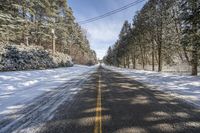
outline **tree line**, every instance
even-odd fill
[[[138,66],[144,70],[146,65],[149,65],[153,71],[157,70],[159,72],[163,70],[163,66],[168,65],[175,65],[185,63],[191,66],[191,71],[192,75],[198,75],[198,64],[200,61],[199,55],[200,55],[200,0],[149,0],[143,7],[140,11],[137,12],[133,19],[132,23],[125,21],[119,35],[119,38],[113,46],[108,48],[107,54],[104,58],[104,62],[109,65],[112,65],[120,67],[122,66],[126,68],[132,67],[135,70]]]
[[[87,39],[85,30],[81,28],[79,24],[75,22],[75,18],[73,15],[72,9],[68,6],[67,0],[5,0],[0,2],[0,41],[8,44],[15,43],[13,44],[36,45],[42,46],[46,49],[53,49],[55,53],[55,51],[65,53],[71,55],[76,64],[77,62],[82,64],[89,60],[96,61],[96,55],[94,51],[90,49],[89,41]],[[52,48],[53,39],[55,39],[55,49]]]

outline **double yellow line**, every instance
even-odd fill
[[[98,83],[97,92],[97,98],[96,109],[96,113],[95,124],[94,133],[102,133],[102,114],[101,99],[101,81],[100,83],[101,79],[101,75],[99,74],[98,78],[98,82],[97,85]]]

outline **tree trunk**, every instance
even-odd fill
[[[126,58],[125,55],[123,61],[124,59],[124,68],[126,68]]]
[[[198,73],[198,54],[197,50],[194,49],[192,52],[192,59],[191,64],[192,62],[191,66],[192,64],[192,75],[197,75]]]
[[[152,43],[152,71],[155,71],[155,60],[154,62],[155,58],[154,54],[155,48],[154,43],[155,39]]]
[[[145,64],[144,59],[144,55],[143,50],[141,45],[140,44],[141,55],[142,63],[142,67],[144,71]]]
[[[130,68],[130,59],[128,54],[127,57],[127,67]]]
[[[27,27],[26,13],[26,8],[25,10],[26,6],[25,8],[26,4],[25,1],[23,1],[22,6],[22,16],[25,21],[25,24],[23,24],[23,29],[22,33],[23,31],[22,35],[22,39],[25,46],[26,44],[26,33],[25,33],[27,29],[26,25]]]
[[[161,72],[162,70],[162,51],[161,53],[162,49],[162,48],[161,44],[162,46],[161,42],[158,46],[158,72]]]
[[[187,55],[187,50],[185,46],[183,46],[184,55],[188,63],[189,64],[190,64],[190,60],[188,54]]]
[[[198,75],[198,49],[199,51],[198,47],[198,43],[196,42],[196,38],[193,37],[192,40],[192,44],[193,42],[192,47],[193,48],[192,55],[192,59],[191,64],[192,62],[191,66],[192,64],[192,75],[196,75],[194,76]],[[199,32],[197,30],[198,24],[195,22],[194,21],[192,25],[194,30],[193,29],[194,33],[195,33]]]
[[[136,69],[136,60],[135,55],[135,51],[136,50],[132,51],[132,61],[133,69]],[[135,49],[135,48],[134,47],[134,49]]]
[[[158,34],[158,72],[161,72],[162,70],[162,23],[161,21],[160,32],[158,32],[159,36]]]
[[[54,56],[55,54],[56,49],[55,46],[55,34],[53,34],[52,37],[52,50]]]

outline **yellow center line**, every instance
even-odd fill
[[[101,78],[101,76],[99,73],[98,81],[97,96],[96,110],[96,114],[95,123],[94,133],[102,133],[102,114],[101,111],[102,113],[101,102],[101,86],[100,82]]]

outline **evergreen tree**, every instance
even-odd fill
[[[198,59],[199,61],[198,55],[199,57],[200,43],[200,16],[200,1],[198,0],[182,0],[182,3],[181,7],[182,11],[183,29],[183,33],[182,44],[189,48],[191,52],[192,56],[191,62],[192,68],[192,75],[197,75],[198,71],[197,69],[198,65]]]
[[[109,56],[114,58],[108,63],[118,66],[129,67],[131,64],[134,69],[138,68],[141,69],[149,69],[148,65],[151,65],[153,71],[157,69],[158,71],[162,71],[162,66],[171,66],[183,64],[188,66],[192,66],[192,75],[197,75],[197,69],[199,60],[200,48],[200,40],[199,36],[200,22],[199,18],[200,14],[199,0],[169,0],[165,1],[159,0],[149,0],[143,7],[134,17],[132,27],[127,25],[131,25],[127,21],[124,23],[120,33],[119,38],[112,48],[112,54],[108,54],[105,58]]]
[[[9,43],[12,42],[16,44],[37,45],[43,46],[46,49],[54,49],[52,45],[55,41],[55,50],[59,52],[66,53],[72,56],[73,60],[76,60],[76,63],[80,63],[85,64],[91,59],[94,64],[96,61],[96,55],[93,50],[91,50],[89,46],[89,42],[87,39],[86,35],[83,31],[79,24],[75,22],[75,18],[72,10],[68,5],[67,0],[6,0],[6,1],[0,1],[0,41]],[[88,60],[80,60],[83,58],[83,54]]]

